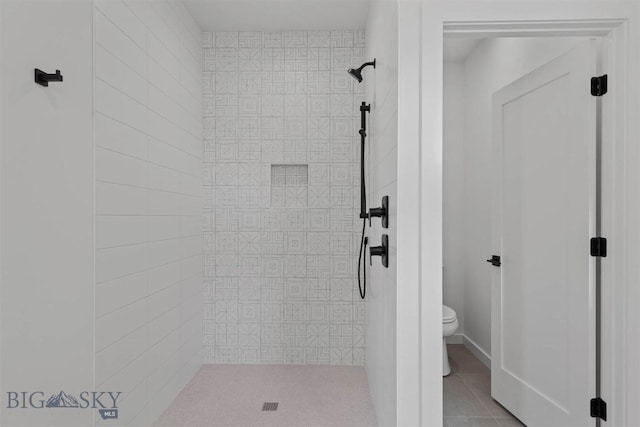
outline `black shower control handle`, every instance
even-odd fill
[[[372,260],[373,256],[380,256],[382,264],[385,268],[388,268],[388,235],[384,234],[382,236],[382,241],[380,246],[372,246],[368,249],[370,249],[370,265],[372,265]]]
[[[381,217],[382,228],[388,228],[389,218],[388,207],[389,203],[388,200],[388,196],[382,196],[381,207],[375,208],[370,208],[368,218],[369,216],[369,226],[371,226],[371,217]]]

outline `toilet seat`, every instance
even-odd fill
[[[445,323],[452,323],[456,321],[457,320],[455,311],[449,307],[445,305],[442,305],[442,322]]]

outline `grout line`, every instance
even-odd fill
[[[490,418],[495,419],[495,416],[494,416],[489,408],[471,388],[461,379],[461,380],[465,386],[487,412],[489,414]],[[483,374],[468,374],[471,375],[485,375]]]
[[[493,419],[497,423],[502,426],[499,420],[511,419],[519,421],[515,416],[511,415],[508,417],[498,417],[494,415],[486,404],[482,400],[479,395],[475,392],[462,380],[462,376],[483,376],[487,374],[475,373],[460,374],[455,370],[451,375],[458,377],[467,390],[474,396],[476,400],[480,402],[481,406],[486,409],[486,410],[490,417],[484,417],[474,416],[473,418]],[[478,362],[483,363],[462,344],[447,344],[450,345],[458,345],[462,346],[465,352],[470,356],[477,360]],[[445,418],[449,418],[462,417],[469,418],[468,416],[460,415],[456,415],[452,416],[448,416]],[[455,362],[458,364],[458,361]],[[490,376],[490,369],[489,374]]]

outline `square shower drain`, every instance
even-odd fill
[[[266,402],[263,404],[262,411],[277,411],[279,403],[277,402]]]

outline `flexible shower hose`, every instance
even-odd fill
[[[366,291],[366,263],[361,270],[361,263],[363,254],[363,248],[366,257],[366,248],[368,241],[367,237],[365,237],[366,219],[363,219],[363,225],[361,241],[358,263],[358,282],[359,292],[362,299],[365,299]],[[362,279],[363,279],[361,284],[361,271],[362,269]]]
[[[363,220],[360,249],[358,261],[358,286],[361,299],[365,299],[366,291],[366,262],[362,263],[363,255],[366,259],[366,247],[369,239],[365,235],[366,223],[367,217],[365,216]],[[361,179],[362,183],[361,188],[361,199],[363,206],[366,206],[366,183],[365,178],[364,155],[361,162]],[[361,270],[362,272],[362,281],[361,278]],[[364,144],[362,149],[364,150]]]

